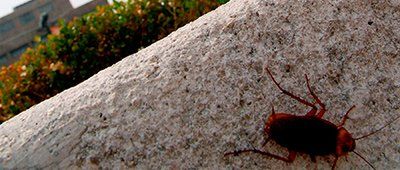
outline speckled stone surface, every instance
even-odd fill
[[[218,169],[222,168],[269,169],[329,169],[333,162],[333,157],[317,157],[317,164],[313,163],[307,155],[300,154],[292,164],[254,154],[224,157],[225,152],[252,147],[260,148],[264,139],[263,126],[273,104],[277,112],[287,112],[299,115],[306,113],[309,108],[303,106],[280,93],[263,69],[267,65],[283,87],[311,101],[305,85],[304,74],[308,74],[313,88],[327,106],[328,112],[323,117],[337,124],[346,110],[352,106],[356,106],[345,126],[356,138],[379,128],[400,114],[400,61],[399,57],[400,39],[400,3],[396,1],[372,1],[368,0],[342,1],[299,1],[233,0],[227,4],[189,24],[161,40],[95,75],[86,81],[47,100],[18,115],[0,126],[0,168],[116,168],[165,168],[176,169],[203,168]],[[400,121],[374,135],[358,141],[356,150],[378,169],[400,169]],[[351,152],[346,159],[342,156],[337,165],[337,169],[368,169],[368,164]],[[283,156],[287,155],[288,151],[271,141],[264,149]]]

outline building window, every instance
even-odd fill
[[[20,23],[23,25],[25,25],[31,22],[35,19],[35,17],[32,12],[28,12],[24,14],[19,17]]]
[[[48,12],[52,11],[53,6],[52,5],[51,3],[48,3],[44,5],[39,8],[39,10],[41,14],[46,13],[50,13]]]
[[[0,65],[5,65],[7,62],[6,54],[2,55],[0,57]]]
[[[8,21],[6,22],[5,22],[1,24],[0,25],[0,35],[3,33],[5,33],[11,30],[15,27],[14,23],[12,21]]]
[[[11,56],[16,57],[21,55],[28,47],[27,43],[26,45],[24,45],[12,51],[11,52]]]

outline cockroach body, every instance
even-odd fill
[[[356,152],[354,151],[356,144],[356,140],[369,136],[381,130],[398,119],[399,117],[396,118],[381,128],[359,138],[353,138],[351,134],[343,127],[347,119],[350,112],[355,106],[352,106],[345,114],[339,125],[336,125],[329,121],[322,119],[322,117],[326,111],[325,105],[321,101],[314,93],[311,89],[307,75],[305,75],[308,90],[315,101],[315,103],[311,103],[291,93],[280,86],[274,78],[267,67],[266,70],[277,87],[285,94],[305,105],[310,106],[311,110],[304,115],[300,116],[286,113],[275,113],[273,106],[271,115],[268,118],[266,122],[264,132],[268,139],[263,145],[264,146],[271,139],[280,145],[287,148],[289,152],[288,157],[284,157],[268,152],[260,150],[254,148],[234,151],[226,153],[225,156],[230,155],[236,155],[247,152],[252,152],[264,155],[290,163],[294,161],[297,153],[304,153],[310,155],[312,161],[316,162],[315,156],[335,155],[335,159],[332,168],[333,170],[335,168],[338,158],[346,155],[350,152],[353,152],[365,161],[370,166],[374,169],[374,168],[366,159]],[[317,104],[320,108],[318,110]]]
[[[334,153],[338,155],[355,149],[355,143],[350,134],[344,128],[338,129],[336,125],[328,121],[311,116],[299,116],[283,113],[278,113],[270,116],[266,126],[265,133],[268,133],[269,138],[292,151],[300,152],[309,154],[311,157],[328,155]],[[339,149],[339,153],[337,151],[337,144],[342,145]],[[341,134],[346,137],[338,137],[338,134]]]

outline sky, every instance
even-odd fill
[[[4,16],[8,14],[12,13],[14,7],[24,3],[30,0],[0,0],[0,17]],[[71,3],[74,8],[78,7],[91,1],[92,0],[70,0]]]

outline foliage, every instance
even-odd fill
[[[38,103],[64,90],[81,82],[101,70],[144,47],[164,37],[173,31],[209,11],[228,1],[228,0],[132,0],[126,2],[115,2],[111,5],[97,7],[95,12],[76,18],[68,23],[61,21],[59,23],[61,29],[59,35],[49,35],[46,41],[39,42],[37,46],[24,52],[19,61],[7,67],[2,67],[0,73],[0,123]]]

